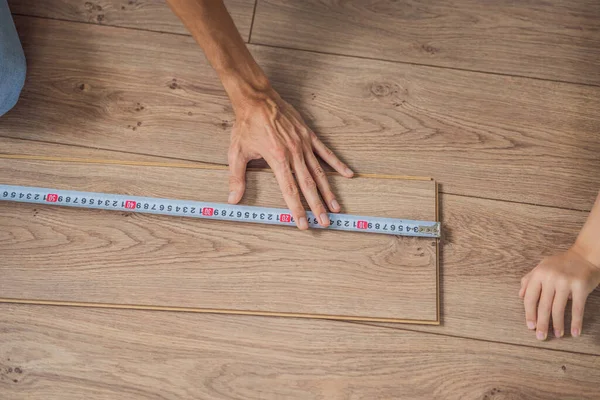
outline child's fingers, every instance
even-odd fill
[[[570,291],[567,289],[561,289],[556,291],[552,307],[552,318],[555,338],[556,336],[558,338],[564,336],[564,314]]]
[[[537,306],[539,298],[542,288],[541,282],[533,280],[534,281],[529,282],[524,296],[524,304],[527,324],[528,328],[532,330],[536,328],[537,314]]]
[[[521,280],[521,286],[519,292],[519,296],[522,300],[524,298],[529,279],[530,274],[526,274]]]
[[[555,293],[554,288],[547,285],[542,288],[540,300],[538,306],[537,314],[536,335],[537,339],[541,340],[545,340],[547,336],[550,319],[551,311]]]
[[[572,292],[572,310],[571,333],[572,337],[579,337],[581,333],[585,303],[587,298],[587,294],[582,290],[578,290]]]

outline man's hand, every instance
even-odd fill
[[[596,266],[586,259],[581,250],[576,245],[565,252],[545,259],[522,279],[519,295],[524,301],[527,325],[530,330],[536,329],[536,336],[540,341],[547,338],[550,316],[552,316],[554,335],[558,338],[564,336],[564,314],[568,299],[572,299],[572,310],[571,335],[576,338],[581,334],[585,303],[589,294],[600,284],[600,266]]]
[[[254,159],[264,158],[273,170],[277,179],[287,205],[290,209],[299,229],[308,229],[306,214],[300,199],[298,185],[320,225],[326,227],[330,224],[326,208],[333,212],[340,212],[340,206],[331,189],[326,175],[315,154],[319,156],[339,173],[346,177],[352,177],[353,172],[335,156],[333,152],[323,144],[305,123],[299,113],[271,89],[256,98],[248,99],[236,108],[236,122],[233,128],[229,153],[230,181],[230,192],[228,201],[234,204],[240,201],[245,191],[245,175],[247,162]],[[327,205],[322,204],[319,192]]]
[[[300,200],[297,182],[310,207],[322,226],[329,226],[327,208],[335,213],[341,209],[332,192],[324,172],[316,157],[315,153],[342,175],[348,177],[353,175],[352,171],[337,158],[316,136],[306,125],[297,111],[282,99],[271,87],[269,80],[251,55],[221,0],[168,0],[169,5],[180,18],[203,49],[209,62],[213,65],[231,101],[237,119],[233,129],[229,154],[230,176],[230,203],[238,203],[244,194],[246,164],[251,159],[264,158],[274,171],[286,201],[299,228],[308,229],[306,213]],[[323,205],[319,196],[319,190],[327,206]]]

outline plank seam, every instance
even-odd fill
[[[252,17],[249,31],[248,36],[248,42],[246,43],[250,44],[251,42],[252,33],[254,25],[256,14],[258,0],[255,0],[254,4]]]
[[[531,76],[479,70],[419,63],[413,62],[369,57],[365,56],[350,55],[339,53],[318,51],[291,47],[271,45],[258,42],[251,43],[244,41],[246,44],[277,49],[282,49],[292,51],[298,51],[340,57],[360,59],[397,64],[452,70],[472,73],[485,74],[507,77],[511,77],[566,84],[579,85],[589,87],[600,87],[600,84],[578,82],[565,80],[553,79]],[[47,17],[16,13],[11,14],[20,17],[51,20],[69,23],[76,23],[111,28],[137,30],[137,31],[150,32],[187,37],[192,38],[190,34],[147,29],[132,27],[126,27],[117,25],[99,24],[91,22],[70,20],[66,19]]]
[[[587,353],[578,351],[558,349],[547,347],[542,347],[520,343],[508,342],[486,339],[476,337],[462,336],[454,334],[432,331],[428,330],[424,331],[414,327],[401,327],[386,325],[373,324],[368,322],[352,321],[342,321],[340,322],[360,325],[399,331],[406,331],[424,334],[428,334],[452,338],[477,341],[480,342],[522,347],[544,351],[551,351],[561,353],[567,353],[585,356],[600,356],[600,353]],[[534,342],[538,342],[536,338]]]
[[[88,21],[83,21],[71,20],[62,18],[42,16],[26,14],[18,13],[10,13],[14,16],[22,17],[27,18],[33,18],[56,21],[61,22],[72,23],[76,23],[88,25],[97,26],[108,28],[126,29],[143,32],[149,32],[193,38],[190,33],[180,33],[176,32],[164,31],[152,29],[147,29],[135,27],[130,27],[118,25],[108,24],[104,24],[96,23]],[[244,43],[249,44],[249,34],[247,39],[242,36]],[[236,29],[239,31],[236,25]]]
[[[440,243],[442,238],[443,228],[440,232],[440,238],[435,240],[436,262],[436,319],[439,325],[441,323],[441,293],[440,270]],[[441,223],[439,211],[439,186],[436,180],[434,184],[435,196],[435,220]]]
[[[159,311],[181,312],[211,314],[245,315],[254,316],[283,317],[319,319],[345,321],[379,322],[388,323],[399,323],[429,325],[439,325],[438,321],[434,320],[403,319],[379,317],[372,317],[339,315],[283,312],[223,309],[211,308],[181,307],[171,306],[163,306],[132,304],[62,301],[30,299],[0,298],[0,303],[15,304],[43,305],[50,306],[63,306],[87,308],[124,309],[136,310]]]
[[[382,62],[387,63],[408,65],[420,67],[425,67],[481,74],[493,75],[505,77],[511,77],[525,79],[529,79],[548,82],[586,86],[587,87],[600,87],[600,84],[578,82],[565,80],[544,78],[532,76],[505,73],[462,68],[420,63],[407,61],[402,61],[364,56],[343,54],[341,53],[328,52],[284,46],[273,45],[257,42],[252,42],[251,45],[292,51],[296,51],[347,58],[351,58]]]

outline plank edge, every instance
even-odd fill
[[[155,311],[184,312],[192,313],[213,314],[242,315],[274,317],[285,317],[311,319],[336,320],[341,321],[375,322],[394,323],[429,325],[439,325],[439,320],[398,319],[396,318],[374,317],[320,314],[276,312],[262,311],[222,309],[167,306],[157,306],[151,305],[129,304],[85,302],[61,301],[30,299],[4,298],[0,298],[0,304],[15,304],[34,305],[57,306],[88,308],[119,309]]]

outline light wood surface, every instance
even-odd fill
[[[0,247],[4,260],[0,269],[0,297],[14,298],[185,307],[264,312],[276,312],[437,321],[436,242],[430,239],[313,230],[302,232],[294,228],[91,210],[84,210],[3,202],[0,206]],[[228,172],[224,170],[185,169],[68,163],[0,159],[1,183],[8,184],[214,202],[225,202],[228,192]],[[361,178],[353,179],[331,176],[332,187],[339,196],[349,198],[341,204],[346,213],[423,220],[435,220],[435,181],[425,181]],[[286,208],[273,173],[249,172],[244,204]]]
[[[445,237],[441,248],[441,326],[362,323],[184,313],[0,304],[0,398],[15,399],[255,399],[286,398],[333,399],[596,399],[598,395],[600,343],[600,290],[588,298],[582,337],[539,342],[525,326],[522,305],[518,298],[519,278],[544,257],[571,245],[587,213],[600,186],[599,103],[600,85],[598,19],[600,6],[591,2],[528,1],[481,4],[472,0],[452,2],[294,1],[259,0],[252,35],[250,48],[282,96],[295,105],[318,134],[359,173],[434,176],[442,183],[440,202]],[[194,176],[198,160],[223,169],[233,117],[228,99],[197,46],[162,1],[9,0],[12,9],[23,16],[15,17],[28,59],[28,80],[18,107],[0,119],[0,154],[19,154],[110,162],[147,163],[142,174],[120,176],[114,191],[162,186],[169,197],[192,190],[165,178],[165,168],[147,168],[152,163],[178,164],[184,176]],[[89,260],[98,265],[109,260],[125,275],[102,278],[109,297],[119,295],[114,287],[147,269],[164,276],[168,291],[156,291],[153,301],[175,292],[175,277],[157,263],[188,267],[182,274],[187,278],[199,267],[185,257],[190,254],[229,254],[209,261],[223,266],[226,259],[242,260],[268,240],[268,235],[232,242],[189,221],[156,221],[134,215],[97,218],[83,230],[65,210],[0,204],[0,291],[13,290],[4,278],[15,277],[26,286],[66,297],[85,287],[95,294],[94,283],[75,276]],[[252,23],[253,0],[226,2],[246,40]],[[37,162],[1,161],[11,171],[21,168],[30,182],[48,175]],[[93,190],[78,164],[69,163],[60,173],[70,174],[69,181]],[[383,260],[368,251],[342,267],[357,266]],[[48,264],[59,276],[50,276],[40,259],[64,260],[74,271]],[[259,190],[249,201],[279,199],[280,193]],[[107,189],[116,175],[91,174]],[[183,234],[213,238],[188,244]],[[199,298],[193,279],[182,287]],[[298,231],[286,231],[274,239],[285,242]],[[343,206],[350,206],[355,194],[342,193]],[[133,254],[149,262],[123,264]],[[87,277],[98,278],[100,269],[87,268]],[[322,250],[329,245],[319,242],[319,258],[330,259]],[[35,274],[23,271],[36,261]],[[315,51],[276,48],[272,46],[296,47]],[[249,187],[261,188],[259,180],[252,180]],[[82,166],[98,171],[105,165]],[[238,232],[228,224],[225,234]],[[353,279],[367,277],[363,269]],[[6,259],[14,268],[3,268]],[[377,61],[372,57],[402,62]]]
[[[323,399],[476,400],[524,399],[531,400],[565,399],[597,400],[599,376],[596,356],[547,351],[525,347],[365,326],[341,322],[137,311],[123,311],[17,305],[0,305],[0,329],[3,339],[0,343],[0,390],[5,400],[17,400],[42,397],[49,400],[90,399],[237,399]]]
[[[454,68],[465,69],[600,85],[600,32],[597,28],[600,15],[600,4],[593,0],[582,0],[567,2],[560,0],[543,1],[533,0],[515,2],[506,0],[483,3],[477,0],[411,1],[386,1],[364,0],[339,1],[329,0],[258,0],[251,42],[277,46]]]
[[[600,88],[391,63],[252,46],[253,52],[283,96],[295,104],[321,138],[358,172],[405,175],[436,176],[443,192],[586,210],[590,208],[600,185],[600,143],[596,138],[600,121]],[[19,17],[17,21],[29,61],[29,77],[20,103],[0,123],[0,135],[175,158],[225,164],[233,116],[230,105],[216,76],[191,38],[110,27]]]
[[[8,0],[9,6],[14,14],[80,22],[145,30],[190,35],[178,18],[172,13],[165,0],[94,0],[90,1],[74,0]],[[254,8],[255,0],[223,0],[244,40],[248,41]]]

